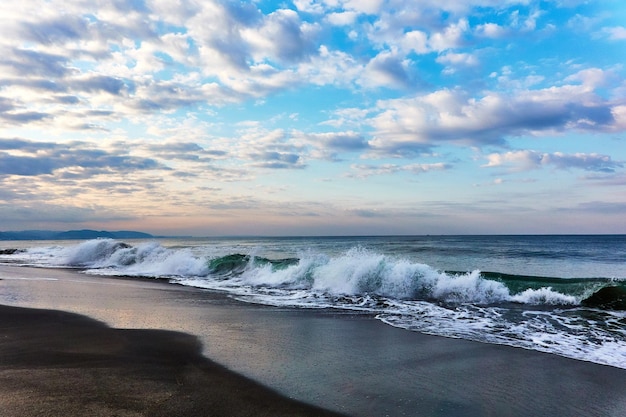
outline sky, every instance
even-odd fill
[[[626,7],[622,0],[283,0],[279,1],[155,0],[24,0],[0,3],[0,230],[73,229],[138,230],[160,235],[316,235],[626,233]]]

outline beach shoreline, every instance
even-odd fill
[[[0,304],[77,313],[108,324],[112,332],[163,332],[196,340],[200,354],[230,371],[255,381],[288,398],[347,415],[358,416],[406,415],[425,416],[623,416],[626,412],[626,370],[523,349],[425,335],[391,327],[367,315],[326,310],[322,311],[281,308],[242,303],[221,294],[157,281],[86,276],[76,271],[0,266]]]
[[[0,306],[0,332],[2,339],[0,346],[0,412],[5,416],[169,416],[340,416],[334,413],[289,399],[261,385],[234,373],[202,356],[200,341],[194,336],[174,331],[115,329],[87,317],[62,311]]]

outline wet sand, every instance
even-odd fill
[[[272,403],[280,404],[288,398],[354,416],[626,416],[626,370],[520,349],[424,335],[390,327],[369,316],[341,312],[286,309],[244,304],[218,294],[152,281],[126,280],[83,276],[71,271],[2,267],[0,271],[0,304],[69,311],[86,315],[109,324],[103,331],[106,337],[96,338],[73,329],[68,332],[77,335],[71,345],[87,354],[96,347],[107,348],[126,364],[145,360],[160,370],[135,372],[125,365],[116,369],[108,384],[95,383],[102,373],[95,360],[71,374],[71,367],[59,366],[67,378],[61,378],[58,394],[59,404],[67,404],[68,410],[78,410],[90,404],[89,399],[119,400],[131,407],[128,415],[152,415],[162,402],[174,404],[188,392],[196,392],[190,413],[174,414],[180,407],[172,407],[165,415],[235,415],[241,389],[219,382],[235,399],[216,411],[210,405],[215,396],[204,390],[214,368],[236,379],[227,369],[279,392],[283,397],[259,387],[263,394],[250,400],[256,411],[246,415],[258,415],[269,406],[261,400],[273,397]],[[49,365],[38,368],[30,362],[15,370],[20,359],[6,354],[3,347],[1,381],[17,388],[8,404],[31,403],[46,393],[46,386],[29,376],[34,369],[48,372]],[[42,341],[31,358],[43,361],[81,359],[74,350],[60,350],[55,360]],[[71,380],[85,374],[93,386],[78,389]],[[52,320],[49,316],[33,321],[23,329],[37,336],[37,323]],[[178,346],[181,350],[170,360],[167,346]],[[115,390],[118,379],[128,384],[127,389]],[[267,415],[300,415],[293,411],[282,414],[271,412]],[[116,415],[101,407],[99,415]],[[55,334],[68,320],[60,320]],[[5,312],[0,311],[0,322],[4,323]],[[120,340],[131,340],[123,349]],[[306,415],[324,415],[318,410]],[[185,388],[179,390],[181,377]]]
[[[334,416],[338,415],[288,399],[203,357],[199,341],[196,337],[183,333],[159,330],[134,330],[114,329],[84,316],[59,311],[0,306],[0,414],[5,417],[52,416],[304,416]]]

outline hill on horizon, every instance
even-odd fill
[[[38,230],[12,231],[4,232],[0,232],[0,240],[71,240],[104,238],[121,239],[134,239],[155,238],[151,234],[135,231],[100,231],[88,229],[80,230],[58,231]]]

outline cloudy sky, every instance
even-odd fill
[[[275,1],[159,0],[24,0],[0,3],[0,230],[92,228],[114,230],[129,229],[161,234],[224,235],[238,234],[282,235],[508,233],[626,233],[626,8],[622,0],[286,0]]]

